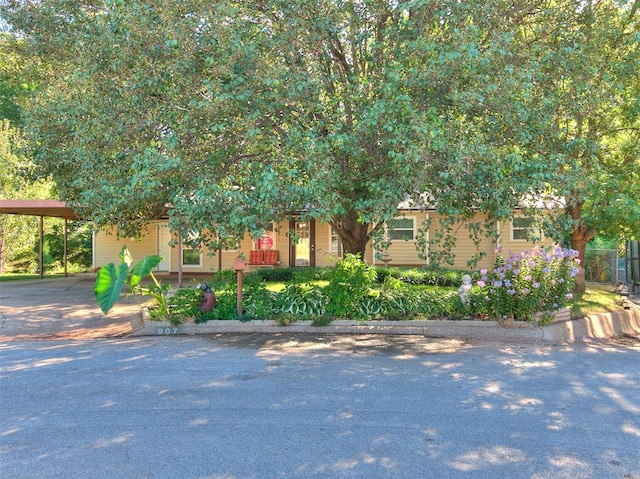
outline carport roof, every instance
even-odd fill
[[[63,202],[56,200],[0,200],[0,214],[9,214],[54,217],[66,219],[79,219],[72,208],[68,206]]]

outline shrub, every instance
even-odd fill
[[[285,267],[279,267],[275,268],[260,268],[254,273],[264,281],[271,282],[289,282],[294,280],[296,273],[295,268]]]
[[[327,270],[325,277],[330,283],[324,288],[324,293],[328,300],[326,308],[327,313],[336,317],[361,317],[360,304],[368,294],[370,288],[376,278],[376,271],[361,260],[359,255],[345,254],[344,258],[336,262],[335,267]]]
[[[486,314],[492,318],[502,318],[528,320],[533,320],[535,313],[542,312],[551,314],[569,303],[572,298],[573,280],[578,271],[578,253],[573,250],[557,247],[545,249],[536,248],[511,257],[497,266],[491,273],[482,269],[480,278],[470,292],[470,309]]]
[[[421,285],[430,285],[454,287],[460,286],[463,274],[469,274],[465,271],[428,268],[414,268],[376,267],[377,283],[383,283],[389,277],[395,278],[408,284]]]

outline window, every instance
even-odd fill
[[[188,248],[183,248],[182,253],[182,266],[202,266],[202,255],[200,249]]]
[[[181,260],[182,266],[202,266],[202,253],[201,248],[195,248],[189,245],[195,244],[195,243],[199,238],[199,234],[195,232],[190,232],[187,237],[187,241],[188,245],[183,245],[182,250],[182,256]]]
[[[270,223],[265,226],[265,230],[263,236],[255,240],[254,241],[254,248],[257,250],[265,250],[276,249],[276,229],[274,223]]]
[[[337,232],[333,226],[331,226],[330,229],[330,251],[339,251],[339,236]]]
[[[511,236],[512,240],[517,241],[526,241],[530,239],[534,234],[534,223],[532,218],[528,217],[517,217],[512,219],[512,227]]]
[[[404,217],[391,220],[387,221],[389,239],[393,241],[394,240],[414,240],[415,236],[415,232],[414,227],[415,223],[415,219],[411,217]]]

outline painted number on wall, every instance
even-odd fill
[[[172,335],[177,334],[180,332],[180,328],[176,327],[163,327],[161,328],[157,328],[157,334],[160,335]]]

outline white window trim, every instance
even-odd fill
[[[515,242],[530,242],[531,240],[529,239],[531,235],[528,233],[534,232],[535,234],[537,227],[535,223],[531,217],[522,215],[518,215],[513,218],[510,222],[510,241]],[[532,225],[528,228],[515,228],[513,219],[529,219],[532,221]],[[514,238],[514,230],[521,231],[527,229],[527,238],[522,239],[520,238]],[[541,231],[537,230],[541,240],[543,239]]]
[[[337,232],[334,227],[330,224],[329,225],[329,234],[328,232],[329,238],[329,250],[333,252],[338,252],[339,250],[339,245],[338,247],[339,242],[339,236]],[[333,234],[334,230],[336,233],[335,235],[338,239],[336,243],[336,248],[333,248],[333,241],[332,241],[334,236]]]
[[[182,249],[182,253],[180,259],[181,264],[182,268],[202,268],[203,266],[203,248],[197,248],[185,247],[183,244]],[[196,264],[185,264],[184,261],[184,252],[187,250],[198,250],[199,252],[199,262],[196,266]]]
[[[394,220],[411,219],[413,224],[412,233],[413,238],[409,240],[405,239],[390,239],[391,242],[415,242],[417,235],[416,227],[417,223],[417,216],[411,215],[404,216],[399,216],[391,219]],[[389,237],[390,228],[387,222],[386,226],[387,236]],[[396,231],[408,231],[410,228],[401,228]]]

